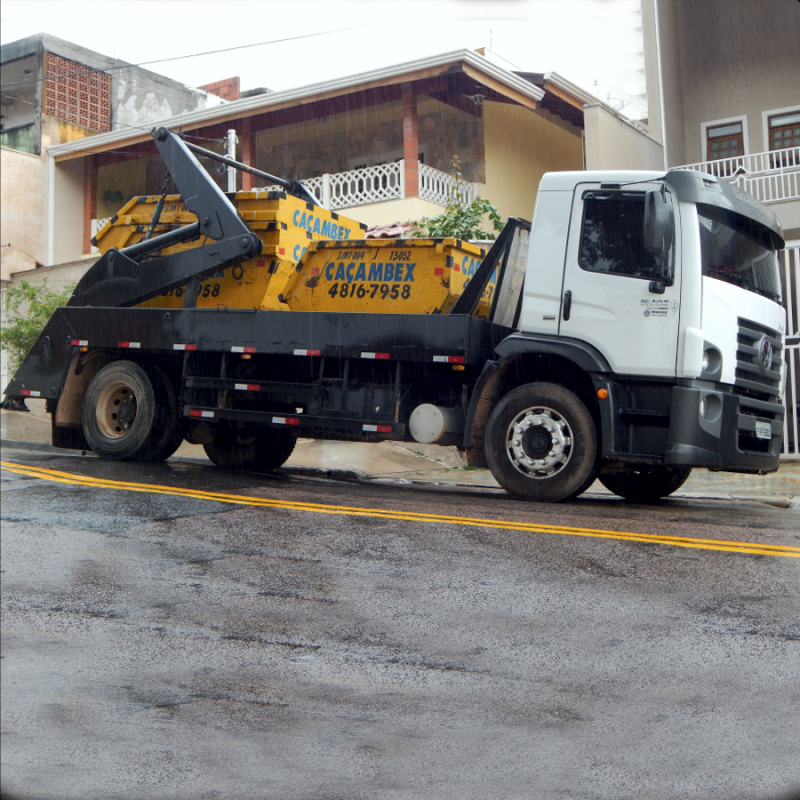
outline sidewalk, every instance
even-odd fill
[[[323,476],[342,479],[479,488],[489,491],[502,491],[489,470],[464,467],[461,455],[455,449],[414,443],[387,442],[376,444],[300,439],[285,468],[305,475],[310,471]],[[687,482],[672,496],[714,499],[732,499],[762,502],[780,508],[800,508],[800,462],[784,462],[776,473],[763,476],[715,472],[696,468]],[[0,410],[0,436],[3,448],[18,446],[27,449],[48,450],[50,441],[50,422],[41,401],[27,401],[32,413]],[[209,463],[202,446],[184,443],[170,460],[185,463]],[[597,481],[589,488],[588,494],[607,495],[611,494]],[[52,450],[62,455],[73,451]]]

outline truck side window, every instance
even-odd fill
[[[650,280],[658,278],[658,265],[656,259],[645,249],[643,227],[645,194],[641,192],[596,191],[583,194],[584,209],[579,256],[579,266],[586,271],[604,273]]]

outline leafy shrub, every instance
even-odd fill
[[[59,291],[49,288],[45,278],[40,286],[23,279],[18,287],[9,287],[6,298],[4,319],[0,335],[0,347],[9,353],[9,370],[15,372],[51,317],[56,308],[67,305],[75,287],[74,283]]]
[[[439,238],[452,237],[464,240],[494,240],[497,232],[503,230],[503,223],[495,206],[488,199],[479,198],[466,205],[467,188],[462,176],[459,156],[454,156],[451,162],[452,166],[451,173],[456,181],[455,188],[449,197],[443,213],[433,218],[424,217],[416,222],[418,229],[413,235],[418,238]],[[493,231],[489,232],[482,229],[487,222],[492,226]]]

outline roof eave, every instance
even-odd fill
[[[171,117],[153,123],[153,127],[179,127],[191,129],[223,121],[227,119],[251,116],[300,100],[307,102],[351,90],[376,85],[401,82],[403,78],[412,81],[431,70],[446,71],[447,67],[463,63],[472,77],[483,75],[490,81],[493,88],[513,98],[527,99],[533,108],[545,94],[543,90],[468,49],[451,52],[320,83],[230,102],[224,105]],[[87,151],[100,152],[113,146],[136,143],[149,140],[149,134],[132,134],[127,130],[99,134],[71,142],[47,147],[48,154],[58,160],[79,156]]]

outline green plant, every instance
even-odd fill
[[[9,353],[9,368],[12,372],[16,370],[46,325],[56,308],[66,305],[76,285],[74,283],[59,291],[49,288],[45,277],[41,285],[36,285],[26,280],[22,280],[19,287],[10,287],[7,291],[4,320],[0,334],[0,347]]]
[[[416,222],[418,229],[413,235],[418,238],[437,238],[452,237],[464,240],[494,240],[497,232],[503,230],[503,224],[497,208],[488,199],[478,198],[467,205],[467,186],[462,177],[460,160],[458,156],[453,156],[451,174],[455,179],[455,186],[447,201],[444,212],[433,218],[424,217]],[[494,232],[489,232],[482,229],[488,221]]]

